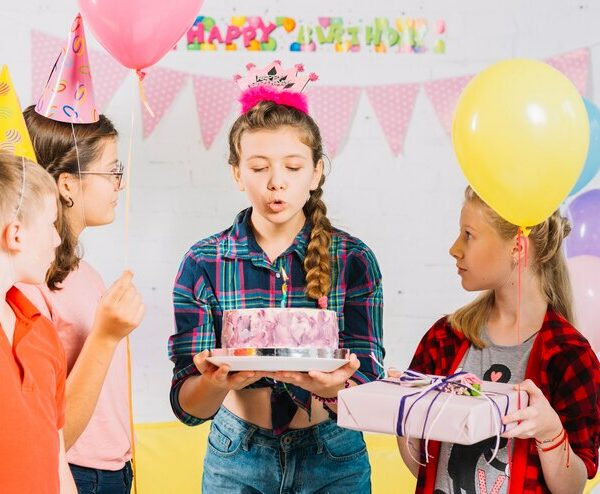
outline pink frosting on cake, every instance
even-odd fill
[[[299,347],[322,348],[338,348],[339,339],[338,334],[339,330],[335,311],[306,308],[264,308],[262,309],[240,309],[224,311],[222,333],[221,338],[222,348],[294,348]]]

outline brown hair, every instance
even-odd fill
[[[3,226],[15,219],[26,223],[30,221],[37,211],[44,207],[43,201],[49,195],[59,198],[56,185],[52,178],[42,167],[27,159],[19,157],[7,152],[0,152],[0,221]]]
[[[269,101],[262,101],[248,111],[239,116],[233,125],[229,135],[229,164],[233,166],[239,166],[241,136],[245,131],[274,130],[283,127],[290,127],[296,129],[299,134],[300,141],[311,148],[313,164],[316,165],[324,156],[321,136],[317,125],[309,115],[294,108]],[[330,250],[332,225],[327,217],[327,209],[322,199],[325,176],[322,175],[317,189],[310,192],[310,196],[303,209],[305,216],[310,219],[312,226],[304,264],[307,285],[306,290],[307,296],[316,300],[329,294],[331,286]]]
[[[543,222],[533,227],[528,237],[531,245],[533,256],[531,260],[531,267],[540,280],[540,288],[550,306],[567,320],[573,323],[574,315],[571,286],[565,258],[561,248],[563,239],[570,233],[571,228],[567,219],[557,210]],[[494,290],[488,290],[471,302],[449,316],[449,321],[454,329],[461,331],[474,345],[480,348],[485,346],[480,336],[481,329],[487,322],[491,310],[494,304]],[[503,239],[509,240],[515,238],[518,233],[518,227],[508,222],[502,218],[479,197],[469,185],[465,192],[465,201],[473,202],[482,207],[485,215],[490,223]]]
[[[37,113],[32,104],[24,112],[25,121],[29,131],[39,164],[49,172],[57,183],[62,172],[77,175],[79,170],[78,161],[82,171],[86,170],[89,164],[100,157],[104,145],[107,139],[116,139],[118,135],[117,131],[111,121],[105,115],[100,115],[98,122],[87,124],[71,124],[57,121],[47,118]],[[62,244],[57,248],[56,258],[49,271],[47,282],[48,287],[53,290],[58,290],[58,283],[62,282],[70,272],[78,268],[80,257],[78,251],[78,239],[72,232],[65,212],[66,200],[61,194],[60,199],[63,206],[58,225]],[[77,143],[76,148],[73,132]]]

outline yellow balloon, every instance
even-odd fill
[[[32,161],[38,162],[34,151],[17,96],[7,66],[4,65],[0,73],[0,151],[6,151],[18,156],[24,157]]]
[[[478,195],[503,218],[516,225],[527,228],[541,223],[555,211],[573,188],[581,172],[586,158],[589,141],[589,124],[583,100],[574,85],[562,74],[548,65],[538,61],[517,59],[497,63],[475,76],[465,88],[458,101],[453,120],[452,139],[456,156],[466,178]]]

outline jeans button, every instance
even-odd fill
[[[292,437],[288,436],[287,436],[282,439],[283,444],[287,445],[291,444],[292,440]]]

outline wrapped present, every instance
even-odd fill
[[[392,434],[409,438],[416,438],[469,445],[494,436],[498,437],[511,428],[516,424],[502,425],[501,418],[512,411],[528,406],[528,394],[524,391],[517,391],[512,384],[481,381],[471,374],[460,372],[447,377],[433,376],[407,371],[399,378],[389,378],[341,390],[338,395],[338,426],[364,431]]]

